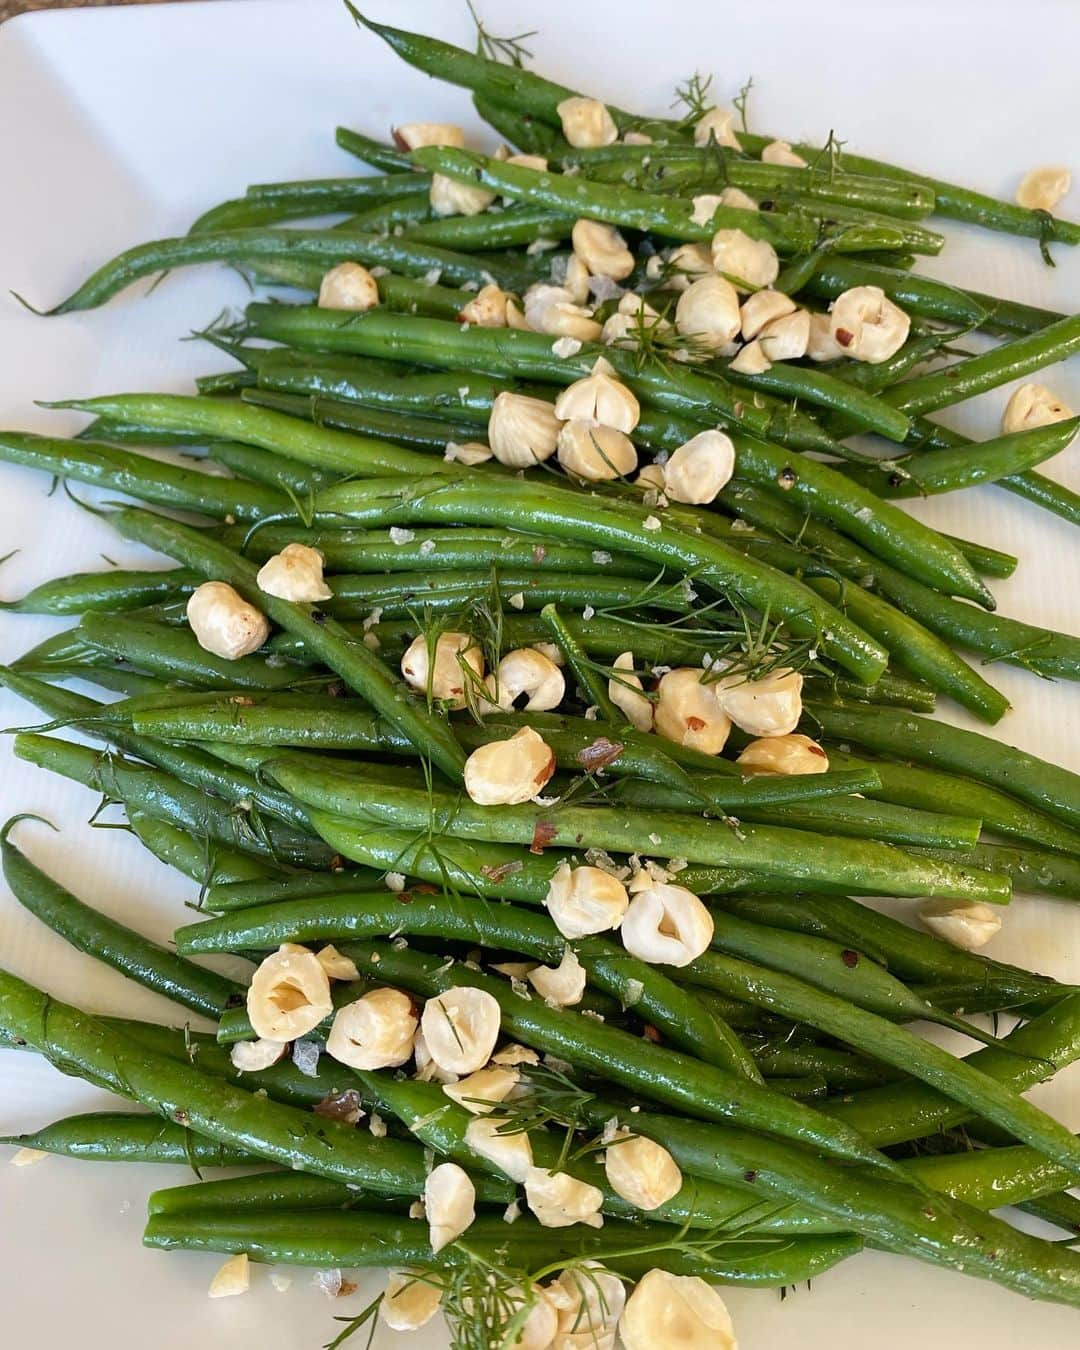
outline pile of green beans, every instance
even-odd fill
[[[193,393],[134,391],[43,404],[92,419],[71,439],[0,429],[0,460],[102,493],[89,509],[157,561],[38,580],[0,600],[6,623],[31,614],[75,621],[0,668],[0,687],[36,711],[9,727],[14,757],[97,793],[150,855],[187,879],[189,916],[162,932],[149,902],[130,928],[52,876],[44,818],[25,812],[0,827],[0,868],[16,903],[77,951],[171,1001],[174,1026],[90,1015],[0,970],[0,1048],[32,1052],[134,1106],[50,1121],[0,1144],[101,1161],[190,1164],[199,1179],[151,1194],[145,1243],[312,1267],[402,1266],[440,1282],[447,1320],[490,1339],[496,1302],[595,1259],[630,1281],[655,1268],[723,1283],[784,1288],[872,1247],[987,1280],[1026,1296],[1080,1307],[1080,1256],[1067,1244],[1030,1236],[997,1210],[1013,1204],[1076,1236],[1080,1140],[1025,1093],[1080,1058],[1079,988],[916,928],[923,898],[1009,917],[1027,894],[1080,902],[1080,774],[933,716],[939,697],[992,725],[1010,711],[987,666],[1005,661],[1047,679],[1080,680],[1080,638],[998,613],[992,586],[1022,565],[1010,552],[934,530],[893,500],[994,485],[1080,525],[1079,496],[1037,470],[1074,440],[1080,417],[976,441],[930,418],[1080,351],[1080,318],[950,285],[915,268],[946,245],[935,215],[1062,245],[1080,243],[1080,227],[828,146],[798,146],[804,166],[762,161],[768,138],[740,130],[737,145],[693,144],[693,122],[606,108],[619,134],[609,146],[572,147],[558,109],[576,91],[521,68],[353,13],[409,65],[469,90],[481,115],[536,167],[448,143],[407,148],[339,127],[337,143],[375,172],[240,186],[177,237],[138,244],[101,266],[49,315],[94,309],[143,276],[217,260],[293,295],[254,301],[197,335],[235,367],[201,376]],[[854,287],[879,288],[912,322],[885,361],[779,359],[759,373],[682,329],[676,244],[709,250],[718,230],[739,231],[779,267],[775,287],[815,316]],[[380,1068],[335,1047],[358,1002],[391,988],[422,1018],[455,994],[483,1002],[514,1065],[514,1092],[497,1102],[444,1091],[429,1035]],[[812,772],[754,772],[744,714],[713,755],[666,722],[667,674],[696,670],[717,714],[785,679]],[[637,466],[664,478],[577,479],[552,405],[602,361],[623,392]],[[472,1141],[481,1109],[528,1142],[533,1166],[594,1190],[600,1227],[545,1228],[515,1177]],[[305,1035],[259,1050],[259,965],[299,949],[318,957],[320,999]],[[616,1127],[662,1147],[682,1176],[647,1213],[625,1196],[609,1163]],[[187,612],[203,582],[224,583],[266,620],[265,640],[232,657]],[[418,1208],[435,1162],[459,1166],[476,1192],[475,1221],[438,1253]],[[481,759],[525,731],[542,740],[547,766],[510,801],[486,806],[472,774]],[[702,432],[727,435],[732,472],[708,502],[679,500],[669,460]],[[563,286],[561,317],[594,335],[629,293],[659,315],[612,342],[532,329],[534,286]],[[677,907],[694,898],[701,939],[679,966],[646,957],[637,925],[649,904]],[[628,909],[598,931],[569,927],[557,900],[590,869]],[[493,413],[525,397],[549,441],[528,470],[511,462]],[[504,658],[532,650],[561,694],[494,702]],[[622,275],[582,280],[581,220],[617,231]],[[340,264],[359,265],[365,305],[335,310],[323,279]],[[303,545],[326,590],[292,590],[269,579]],[[443,698],[441,639],[463,636],[462,688]],[[449,215],[441,202],[456,185],[490,194],[491,206]],[[961,1055],[920,1031],[929,1022],[979,1047]],[[556,971],[579,983],[565,1004],[545,994]],[[402,656],[423,644],[435,673],[425,681]],[[271,1000],[282,1012],[307,995],[287,980]],[[488,287],[498,324],[477,321],[476,295]],[[877,897],[912,903],[897,918],[878,911]],[[199,1168],[247,1170],[203,1181]]]

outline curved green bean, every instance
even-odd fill
[[[69,478],[132,495],[152,504],[237,520],[250,520],[289,509],[289,498],[263,485],[211,475],[109,445],[51,438],[30,433],[0,432],[0,459],[43,471],[61,478]],[[215,401],[205,400],[211,408]]]
[[[255,1161],[248,1152],[210,1140],[191,1131],[186,1126],[151,1115],[117,1112],[95,1112],[63,1118],[32,1132],[0,1138],[0,1143],[93,1161],[188,1165],[194,1167],[229,1167],[244,1166]]]
[[[4,876],[18,902],[73,946],[115,968],[130,979],[204,1016],[217,1019],[228,1005],[243,996],[243,987],[166,949],[83,903],[29,860],[9,839],[11,828],[21,817],[15,816],[0,831],[0,854]]]
[[[992,785],[1076,828],[1080,823],[1080,775],[976,733],[897,711],[877,708],[870,712],[850,706],[820,706],[813,712],[818,731],[831,738],[856,742],[876,752],[931,765]]]
[[[417,276],[436,270],[456,286],[470,281],[483,285],[489,276],[512,290],[524,289],[533,279],[530,269],[487,256],[482,259],[395,237],[330,230],[303,230],[259,227],[168,238],[138,245],[120,254],[91,274],[73,294],[42,313],[56,315],[94,308],[101,305],[141,277],[209,261],[292,260],[318,263],[326,270],[339,263],[351,261]]]

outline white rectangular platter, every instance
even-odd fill
[[[77,419],[36,409],[32,400],[149,389],[186,391],[193,375],[220,367],[211,351],[179,339],[247,296],[237,275],[210,267],[172,276],[148,299],[141,284],[101,310],[53,320],[34,318],[6,295],[10,286],[37,304],[53,304],[105,258],[137,241],[183,232],[200,210],[254,182],[355,172],[355,163],[333,145],[338,122],[380,136],[396,121],[451,120],[476,125],[467,97],[405,68],[369,33],[357,31],[338,0],[218,0],[214,2],[35,14],[0,27],[0,425],[68,433]],[[1041,163],[1078,163],[1080,8],[1047,0],[907,0],[903,3],[777,0],[735,6],[694,0],[669,8],[644,0],[479,0],[495,33],[540,29],[530,44],[541,71],[627,106],[664,113],[675,85],[696,69],[715,73],[715,96],[725,103],[752,74],[751,126],[793,139],[836,133],[858,150],[1009,196],[1022,172]],[[26,1170],[0,1165],[0,1342],[14,1346],[105,1348],[315,1350],[334,1334],[333,1314],[355,1313],[377,1285],[368,1277],[356,1295],[331,1306],[303,1271],[282,1294],[261,1274],[247,1297],[210,1303],[205,1295],[216,1257],[150,1253],[139,1246],[146,1193],[186,1178],[180,1168],[113,1167],[52,1159]],[[1014,1350],[1017,1343],[1062,1350],[1080,1343],[1076,1312],[1024,1303],[1018,1297],[885,1254],[865,1254],[783,1302],[772,1292],[730,1291],[742,1350],[911,1350]],[[164,940],[194,892],[124,833],[89,829],[90,794],[15,762],[0,745],[2,811],[38,810],[63,827],[60,836],[27,825],[22,842],[58,878],[112,915]],[[1016,578],[995,585],[1003,613],[1080,631],[1080,549],[1066,524],[992,488],[916,508],[937,523],[1020,555]],[[47,577],[99,566],[101,552],[123,565],[149,561],[31,472],[0,468],[0,554],[20,550],[0,571],[0,596],[14,596]],[[0,894],[0,963],[81,1007],[169,1020],[172,1008],[78,955],[22,912],[6,892]],[[926,269],[980,289],[1069,311],[1080,307],[1080,254],[1060,249],[1056,271],[1042,266],[1035,244],[954,228],[944,257]],[[1001,668],[993,674],[1017,704],[997,734],[1036,753],[1080,769],[1080,693]],[[1080,908],[1019,898],[992,954],[1080,982]],[[28,1128],[108,1099],[25,1055],[0,1055],[0,1133]],[[470,45],[473,35],[464,3],[372,0],[373,15]],[[0,616],[0,660],[9,660],[62,624],[19,616]],[[1038,1097],[1080,1130],[1080,1072],[1074,1069]],[[996,425],[1007,390],[957,410],[957,425],[986,434]],[[1080,406],[1077,362],[1050,380],[1072,406]],[[0,726],[33,723],[26,704],[0,696]],[[444,1331],[433,1325],[407,1343],[421,1350],[445,1346]],[[1049,471],[1080,488],[1076,449]],[[1063,209],[1080,216],[1079,190]]]

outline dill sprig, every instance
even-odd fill
[[[499,37],[490,33],[478,15],[471,0],[465,0],[476,29],[477,52],[493,61],[503,61],[519,69],[523,66],[525,58],[531,59],[533,53],[523,45],[525,41],[538,35],[538,30],[531,30],[509,37]]]
[[[751,74],[740,88],[739,93],[732,100],[733,107],[739,116],[741,130],[745,133],[749,133],[748,118],[748,102],[749,96],[754,86],[754,80]]]
[[[684,107],[687,111],[680,120],[677,129],[681,131],[689,128],[714,106],[708,94],[713,81],[712,74],[706,77],[697,71],[683,83],[676,86],[672,108]]]

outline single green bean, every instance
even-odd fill
[[[155,571],[118,569],[110,572],[80,573],[44,582],[16,600],[0,602],[0,610],[21,613],[61,615],[80,615],[89,610],[100,609],[110,611],[134,609],[160,601],[170,601],[187,595],[201,582],[198,574],[183,568]]]
[[[351,261],[417,276],[436,270],[455,285],[473,281],[483,286],[489,274],[509,289],[524,289],[532,279],[528,269],[509,265],[488,255],[481,259],[394,237],[328,230],[303,230],[257,227],[163,239],[140,245],[121,253],[90,275],[76,291],[43,314],[55,315],[98,307],[141,277],[190,265],[213,261],[277,260],[315,262],[328,269],[337,264]]]
[[[887,401],[913,416],[954,404],[1032,373],[1064,359],[1080,349],[1080,316],[1069,316],[1034,333],[1014,338],[980,355],[969,357],[940,371],[903,382],[882,395]]]
[[[446,421],[361,408],[352,404],[322,397],[304,397],[260,389],[244,389],[241,395],[243,402],[251,406],[269,409],[314,422],[317,427],[330,427],[369,437],[373,437],[416,450],[444,454],[449,443],[462,443],[477,438],[472,423]],[[429,462],[429,468],[438,471],[438,464]]]
[[[403,473],[425,474],[438,473],[443,467],[429,457],[380,440],[315,426],[296,418],[231,399],[208,399],[185,395],[135,394],[71,401],[58,405],[109,417],[131,418],[150,428],[195,430],[204,437],[247,443],[323,469],[330,469],[346,474]],[[259,494],[260,508],[233,514],[243,518],[289,510],[279,494],[270,494],[266,488],[215,478],[212,482],[217,492],[243,490]],[[0,439],[0,455],[5,444],[19,446],[11,435]],[[68,442],[54,442],[57,456]]]
[[[411,170],[411,160],[407,151],[400,150],[394,146],[377,141],[351,129],[339,126],[335,132],[335,139],[339,147],[373,167],[388,173],[393,173]]]
[[[245,197],[223,201],[200,215],[188,229],[191,235],[252,228],[288,220],[304,219],[353,212],[366,206],[377,205],[411,195],[430,187],[430,179],[411,171],[387,175],[373,175],[347,179],[310,180],[302,182],[258,185],[249,188]]]
[[[841,472],[881,496],[889,498],[909,498],[947,492],[1002,480],[1022,473],[1063,451],[1071,443],[1080,427],[1080,417],[1001,436],[956,449],[916,451],[894,459],[884,460],[875,466],[846,466]]]
[[[49,1153],[95,1161],[181,1164],[193,1167],[231,1167],[247,1165],[257,1160],[243,1150],[227,1146],[194,1133],[184,1126],[152,1115],[116,1112],[98,1112],[73,1116],[58,1120],[33,1132],[0,1138],[0,1144],[8,1144]]]
[[[648,1223],[608,1221],[601,1231],[574,1232],[570,1236],[552,1237],[552,1231],[523,1217],[509,1235],[502,1218],[479,1216],[471,1226],[467,1252],[454,1243],[434,1254],[427,1223],[372,1211],[316,1212],[316,1220],[303,1212],[237,1212],[228,1209],[151,1216],[144,1231],[143,1244],[156,1249],[243,1252],[262,1262],[321,1267],[401,1267],[452,1270],[477,1259],[498,1268],[510,1262],[513,1269],[555,1271],[562,1265],[575,1267],[594,1256],[613,1265],[628,1278],[641,1278],[656,1261],[655,1251],[664,1249],[664,1268],[674,1274],[696,1276],[720,1284],[784,1287],[819,1275],[860,1248],[857,1239],[814,1237],[778,1240],[775,1246],[752,1238],[745,1241],[730,1240],[702,1255],[688,1244],[667,1251],[671,1229]]]
[[[142,985],[202,1015],[217,1019],[230,1002],[242,995],[242,985],[188,961],[83,903],[29,860],[9,839],[11,828],[21,817],[15,816],[0,830],[0,856],[6,881],[20,904],[79,950],[97,958]]]
[[[747,786],[751,791],[733,792],[726,778],[717,783],[697,778],[689,790],[634,777],[619,782],[614,794],[615,799],[637,809],[692,812],[700,811],[703,799],[723,803],[722,809],[742,821],[786,825],[793,828],[856,838],[870,838],[904,847],[968,850],[978,842],[980,821],[976,818],[862,800],[858,797],[839,796],[820,801],[794,799],[789,801],[755,800],[753,779]]]
[[[288,498],[262,485],[215,476],[108,445],[50,438],[29,433],[0,432],[0,459],[44,471],[56,477],[69,478],[126,493],[156,505],[187,510],[223,518],[250,520],[289,509]]]
[[[316,469],[279,456],[270,451],[236,442],[213,442],[208,448],[207,457],[229,469],[235,475],[263,483],[291,496],[322,488],[340,480],[342,475],[337,472]]]
[[[887,709],[862,710],[854,707],[820,706],[813,715],[818,728],[826,737],[858,743],[875,752],[933,765],[993,786],[1075,827],[1080,825],[1080,775],[974,732]]]

